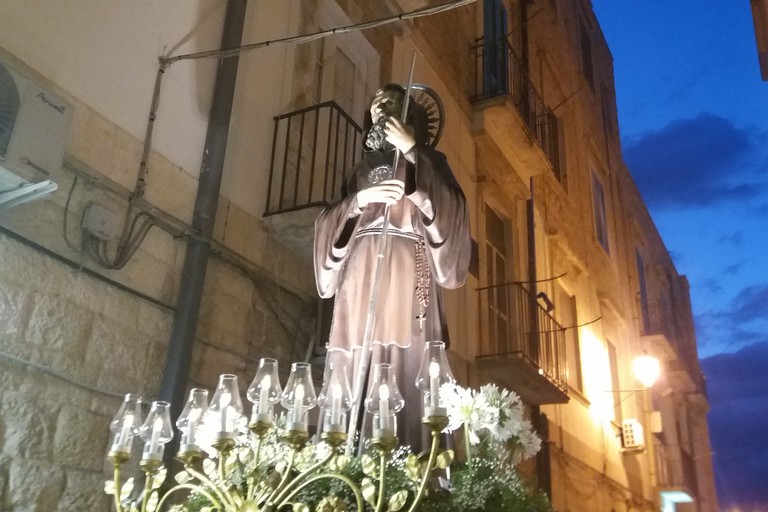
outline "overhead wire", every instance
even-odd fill
[[[144,193],[146,182],[145,178],[151,147],[153,128],[157,115],[162,79],[166,70],[171,64],[183,60],[210,59],[221,59],[257,49],[277,45],[296,45],[318,40],[332,35],[365,30],[382,26],[399,21],[406,21],[444,12],[473,3],[477,0],[456,0],[436,6],[428,7],[375,20],[338,27],[313,33],[294,36],[243,45],[236,48],[212,50],[175,56],[159,57],[160,64],[155,82],[139,172],[134,190],[130,193],[119,242],[114,258],[110,258],[106,249],[107,242],[97,239],[91,234],[84,232],[83,237],[91,239],[83,242],[88,254],[101,266],[111,269],[122,269],[134,254],[156,221],[151,215],[135,233],[137,220],[142,213],[132,216],[133,212]]]
[[[427,7],[370,21],[343,26],[303,35],[292,36],[243,45],[235,48],[211,50],[175,56],[163,57],[160,60],[166,67],[176,62],[183,60],[210,59],[222,59],[260,48],[281,45],[296,45],[314,41],[328,36],[380,27],[394,22],[411,20],[426,16],[442,13],[474,2],[477,0],[455,0],[437,6]]]

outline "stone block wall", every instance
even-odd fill
[[[184,256],[186,237],[198,180],[156,152],[150,158],[144,206],[173,226],[173,233],[153,226],[128,263],[121,269],[103,269],[83,252],[80,228],[83,212],[92,201],[114,211],[121,221],[138,172],[142,143],[77,99],[57,90],[73,105],[74,117],[64,167],[53,177],[60,189],[48,198],[0,212],[0,510],[18,512],[70,512],[74,510],[108,510],[109,500],[103,491],[104,480],[111,478],[111,467],[105,460],[109,439],[109,424],[125,393],[140,393],[148,402],[157,398],[167,353]],[[260,357],[276,357],[285,373],[293,360],[303,359],[314,329],[316,310],[311,262],[306,255],[287,247],[258,219],[221,197],[201,311],[189,384],[211,389],[220,373],[239,374],[241,391],[245,392]],[[107,252],[112,255],[117,242],[111,240]]]
[[[108,425],[124,393],[134,391],[149,396],[157,389],[172,318],[169,312],[72,268],[4,234],[0,234],[0,324],[2,328],[0,351],[0,506],[2,510],[25,511],[50,511],[95,510],[105,507],[103,491],[104,458],[109,436]]]

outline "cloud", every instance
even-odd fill
[[[626,143],[624,149],[624,158],[636,181],[644,199],[651,208],[669,208],[701,207],[731,201],[738,201],[757,197],[766,189],[763,184],[745,182],[753,170],[743,164],[754,149],[753,134],[748,130],[735,127],[730,121],[710,113],[703,113],[694,118],[679,119],[656,131],[648,132],[637,139]]]
[[[731,313],[731,317],[732,321],[740,323],[750,322],[756,320],[768,320],[768,282],[748,287],[741,291],[734,302],[734,307]]]
[[[741,231],[736,231],[726,236],[722,236],[718,239],[718,243],[723,244],[729,244],[735,247],[739,247],[743,244],[744,240],[744,235]]]
[[[768,364],[768,340],[729,354],[720,354],[701,360],[701,366],[707,378],[708,395],[710,406],[709,422],[719,500],[723,506],[751,503],[768,503],[768,486],[763,485],[762,476],[768,474],[768,445],[764,440],[768,424],[768,381],[765,377],[765,369]]]
[[[707,355],[717,351],[729,351],[768,340],[768,286],[768,282],[760,282],[746,287],[739,290],[727,306],[721,309],[711,308],[697,312],[694,317],[695,326],[699,348]],[[715,288],[716,280],[709,283]],[[738,270],[737,266],[734,272]]]

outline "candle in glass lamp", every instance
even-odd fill
[[[261,382],[259,396],[259,414],[266,414],[269,403],[269,392],[271,384],[271,379],[270,375],[265,375]]]
[[[437,362],[433,360],[429,365],[430,387],[430,407],[434,409],[439,408],[439,382],[440,366]]]
[[[331,425],[339,425],[341,422],[341,406],[342,392],[341,385],[337,383],[333,386],[332,390],[331,411]]]
[[[389,404],[390,392],[389,388],[386,384],[382,384],[379,389],[379,408],[380,424],[381,430],[391,430],[392,428],[390,420],[390,413]]]
[[[220,432],[228,432],[227,425],[228,427],[227,416],[228,409],[231,401],[231,397],[230,393],[226,391],[222,393],[220,401],[220,419],[221,425]]]
[[[129,448],[128,443],[130,432],[134,422],[134,415],[129,413],[123,417],[123,423],[120,431],[115,441],[114,449],[118,450],[122,449]]]
[[[190,412],[188,425],[186,430],[183,434],[181,444],[184,445],[196,445],[196,432],[197,428],[201,415],[201,409],[195,408]]]
[[[303,423],[302,418],[302,413],[303,401],[305,393],[304,388],[302,384],[297,384],[294,394],[293,415],[293,419],[294,423]]]
[[[163,425],[163,421],[162,417],[158,416],[153,423],[152,433],[151,434],[148,451],[150,455],[155,455],[158,451],[159,441],[160,435],[162,431]]]

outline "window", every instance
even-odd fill
[[[569,386],[579,392],[583,392],[583,383],[580,344],[577,324],[576,297],[570,295],[558,285],[556,298],[555,309],[556,317],[558,322],[565,330],[566,353],[567,367],[567,377]]]
[[[484,0],[483,27],[483,96],[491,97],[507,93],[507,84],[508,68],[507,53],[508,49],[506,40],[508,29],[507,12],[501,0]]]
[[[356,78],[358,71],[354,61],[342,48],[335,44],[327,44],[324,38],[320,46],[315,64],[315,103],[333,99],[348,115],[358,118],[362,109],[363,92],[356,84]]]
[[[595,228],[595,234],[598,241],[605,251],[609,254],[609,245],[607,221],[605,197],[604,189],[602,183],[595,172],[592,173],[593,205],[593,209]]]
[[[488,291],[489,338],[492,353],[507,353],[511,351],[509,344],[509,335],[510,323],[508,301],[508,287],[502,285],[508,282],[506,267],[507,252],[504,222],[491,207],[486,206],[486,269],[487,285],[491,287]]]
[[[601,90],[601,103],[603,123],[606,135],[610,136],[614,136],[614,123],[615,115],[614,117],[613,99],[608,87],[603,83],[600,88]]]
[[[557,321],[565,330],[565,356],[568,368],[568,385],[583,394],[584,390],[584,380],[581,373],[581,347],[579,341],[579,337],[578,318],[576,314],[576,297],[568,293],[559,285],[557,284],[555,308],[555,314]]]
[[[622,419],[621,408],[621,397],[619,381],[617,355],[615,346],[610,341],[606,341],[608,352],[610,366],[613,403],[614,422],[621,423]]]
[[[581,68],[584,76],[591,88],[594,89],[593,67],[590,38],[589,37],[589,33],[583,21],[579,21],[579,33],[581,57]]]
[[[638,283],[638,289],[640,304],[642,324],[642,330],[643,334],[649,334],[651,326],[646,280],[645,273],[644,262],[640,251],[636,248],[635,252],[636,256],[637,275]]]

